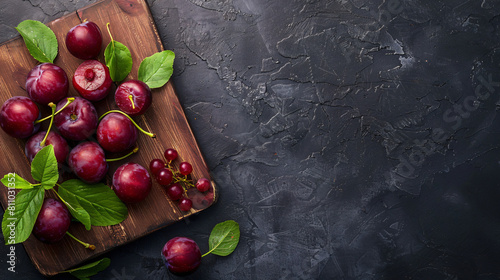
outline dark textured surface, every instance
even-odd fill
[[[111,267],[92,279],[178,279],[167,272],[159,256],[165,242],[176,235],[195,238],[203,252],[207,251],[209,232],[216,223],[232,218],[240,223],[242,236],[236,251],[228,257],[208,256],[190,279],[500,279],[500,196],[499,147],[500,125],[500,2],[491,0],[406,1],[400,0],[363,1],[289,0],[157,0],[148,2],[165,47],[176,52],[175,72],[172,79],[198,142],[221,193],[218,203],[202,213],[106,254],[112,259]],[[18,35],[13,27],[25,18],[48,22],[94,1],[32,0],[2,0],[0,8],[0,42]],[[7,246],[0,246],[1,274],[11,279],[42,279],[24,252],[21,245],[17,245],[16,274],[7,271]]]

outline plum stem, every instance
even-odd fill
[[[66,234],[76,241],[81,244],[86,248],[91,250],[95,250],[95,245],[92,245],[88,243],[86,243],[80,240],[68,232],[66,232]]]
[[[76,212],[77,210],[70,204],[63,199],[54,188],[50,189],[55,193],[60,200],[69,208]],[[57,186],[60,187],[61,187],[60,185],[56,183]]]
[[[156,138],[156,136],[154,133],[148,132],[142,129],[129,115],[121,111],[117,110],[110,110],[102,115],[99,119],[99,121],[105,116],[110,113],[119,113],[127,117],[135,126],[135,127],[143,133],[151,137],[152,138]]]
[[[106,25],[107,30],[111,40],[111,42],[113,46],[114,49],[114,40],[111,34],[109,26],[110,26],[110,25],[109,21]]]
[[[76,99],[73,97],[70,98],[67,98],[67,103],[60,109],[56,112],[55,112],[54,116],[58,114],[63,110]],[[46,120],[52,117],[52,115],[50,115],[42,119],[40,119],[34,122],[36,124],[37,124]]]
[[[126,158],[134,154],[135,153],[137,153],[139,149],[138,147],[135,147],[134,150],[127,154],[121,157],[112,159],[106,159],[106,162],[112,162],[121,160]]]
[[[135,104],[133,100],[133,95],[129,95],[128,97],[131,102],[132,106],[132,109],[135,109]]]
[[[56,105],[54,103],[50,102],[48,105],[51,107],[51,111],[52,110],[50,123],[44,138],[43,139],[40,143],[40,146],[43,147],[44,147],[52,126],[56,110]]]

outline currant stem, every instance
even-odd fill
[[[47,105],[51,107],[52,111],[50,123],[46,133],[43,139],[40,143],[40,146],[43,147],[44,147],[52,126],[54,118],[56,106],[54,103],[51,102]]]
[[[68,232],[66,232],[66,234],[76,241],[81,244],[86,248],[91,250],[95,250],[95,245],[92,245],[88,243],[86,243],[80,240]]]
[[[127,157],[133,155],[131,154],[137,153],[137,152],[139,148],[137,147],[135,148],[134,149],[134,150],[126,155],[123,156],[119,158],[110,159],[106,159],[106,162],[112,162],[121,160],[127,158]]]
[[[181,185],[185,191],[185,193],[187,193],[187,189],[194,187],[195,187],[194,182],[193,184],[192,180],[188,179],[187,176],[179,176],[179,173],[175,171],[173,173],[173,177],[174,183],[179,183],[179,182],[183,183]]]
[[[67,103],[60,109],[56,112],[55,112],[54,116],[61,112],[63,110],[76,99],[72,97],[71,98],[67,98]],[[34,122],[36,124],[37,124],[46,120],[52,117],[52,115],[50,115],[42,119],[40,119]]]
[[[99,119],[99,121],[105,116],[110,113],[119,113],[127,117],[136,127],[139,130],[143,133],[151,137],[152,138],[156,138],[156,136],[154,133],[148,132],[142,129],[129,115],[121,111],[117,110],[110,110],[102,115]]]
[[[132,109],[135,109],[135,105],[133,99],[133,95],[129,95],[128,97],[131,102],[132,105]]]

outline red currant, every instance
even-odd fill
[[[176,201],[180,199],[181,199],[182,195],[183,195],[184,191],[182,187],[179,183],[172,183],[167,189],[167,193],[171,200]]]
[[[205,192],[209,190],[210,186],[210,181],[208,179],[204,178],[200,178],[197,182],[196,184],[196,188],[201,192]]]
[[[173,161],[178,157],[178,153],[175,149],[169,148],[170,149],[166,149],[164,153],[165,158],[169,161]]]
[[[153,159],[150,163],[150,168],[151,174],[156,175],[159,171],[161,169],[165,167],[165,163],[160,159]]]
[[[173,175],[171,171],[167,168],[162,168],[157,172],[156,177],[157,182],[161,185],[167,186],[171,183],[173,179]]]
[[[189,211],[192,207],[192,201],[190,199],[186,198],[181,198],[180,202],[179,203],[179,207],[181,211]]]
[[[179,171],[182,175],[186,176],[190,174],[191,173],[193,169],[191,164],[187,162],[181,162],[179,166]]]

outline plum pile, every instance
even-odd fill
[[[30,70],[26,79],[26,92],[29,97],[15,96],[5,101],[0,110],[0,127],[11,137],[25,139],[25,154],[30,162],[43,147],[52,144],[59,167],[67,165],[76,176],[83,181],[90,184],[102,182],[109,171],[109,162],[126,158],[106,159],[106,153],[125,153],[133,149],[128,155],[137,152],[136,143],[140,132],[154,138],[154,134],[142,130],[131,117],[145,114],[152,103],[151,88],[144,82],[137,80],[129,80],[118,85],[114,93],[114,99],[120,111],[112,110],[99,117],[94,102],[105,99],[110,93],[116,80],[111,79],[109,66],[97,60],[102,48],[103,37],[99,26],[93,22],[87,21],[75,26],[68,31],[65,40],[66,47],[71,54],[82,61],[75,71],[70,83],[80,96],[68,98],[69,84],[68,76],[62,68],[52,63],[40,63]],[[192,171],[192,166],[186,162],[181,163],[178,171],[174,171],[172,162],[177,156],[177,150],[174,158],[170,151],[168,155],[168,166],[162,163],[149,172],[146,168],[137,163],[129,162],[122,164],[112,175],[112,189],[120,200],[126,203],[137,203],[146,199],[152,188],[152,176],[160,185],[169,186],[168,195],[172,200],[179,201],[179,210],[188,211],[192,208],[192,202],[185,191],[194,185],[188,177]],[[63,202],[47,197],[40,211],[33,232],[39,240],[50,243],[60,240],[69,227],[71,215]],[[52,115],[42,118],[38,105],[51,107]],[[50,119],[50,125],[46,131],[39,131],[42,122]],[[210,182],[205,178],[206,182],[200,189],[206,192],[210,187]],[[57,132],[51,131],[52,125],[57,128]]]

